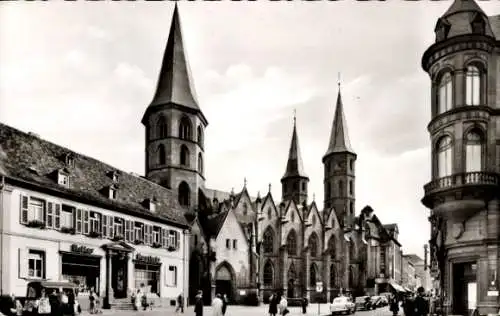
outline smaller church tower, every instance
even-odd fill
[[[282,186],[282,200],[294,200],[298,204],[307,203],[309,178],[304,171],[299,144],[296,125],[296,117],[294,113],[294,121],[291,144],[285,173],[281,180]]]
[[[356,155],[352,149],[348,135],[346,119],[345,120],[339,82],[339,89],[334,117],[328,149],[322,160],[324,165],[324,205],[325,209],[333,207],[342,226],[346,229],[350,229],[354,220],[355,184],[355,167]]]
[[[163,186],[173,189],[177,194],[180,205],[189,209],[194,209],[198,204],[198,196],[199,188],[204,188],[204,131],[208,123],[196,100],[194,88],[187,59],[185,54],[177,3],[174,10],[168,39],[158,80],[156,91],[152,101],[146,110],[142,119],[142,123],[145,127],[146,135],[146,159],[145,163],[146,178]]]

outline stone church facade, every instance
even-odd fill
[[[210,303],[216,292],[226,293],[232,302],[247,303],[266,300],[272,292],[280,291],[290,298],[307,297],[313,300],[330,300],[341,291],[351,291],[354,295],[384,291],[384,284],[399,283],[395,271],[401,271],[401,251],[397,236],[397,225],[383,226],[370,207],[365,207],[359,216],[355,216],[355,164],[357,156],[350,144],[339,85],[336,108],[329,143],[323,159],[325,200],[323,205],[318,205],[315,200],[309,201],[308,188],[309,179],[303,168],[296,122],[294,118],[289,156],[282,179],[282,200],[277,202],[271,194],[251,196],[244,185],[239,193],[209,189],[205,186],[204,165],[204,132],[209,124],[196,99],[184,50],[178,9],[176,5],[174,12],[156,92],[142,120],[146,130],[146,177],[176,192],[179,202],[185,209],[186,216],[191,223],[191,250],[189,274],[190,281],[189,298],[191,303],[198,290],[203,290],[206,303]],[[316,294],[316,282],[323,282],[323,293]]]

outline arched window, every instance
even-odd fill
[[[310,281],[309,285],[313,287],[316,286],[317,276],[317,269],[315,263],[311,264],[309,273],[310,275],[309,281]]]
[[[350,207],[351,215],[355,214],[354,213],[354,202],[350,202],[349,205],[350,203]]]
[[[310,253],[311,257],[315,258],[318,254],[318,239],[316,234],[314,233],[313,232],[309,239],[309,243]]]
[[[336,240],[335,236],[331,236],[330,240],[328,245],[332,260],[336,258],[336,249],[337,245],[336,244]]]
[[[243,203],[243,215],[246,215],[244,216],[248,215],[248,207],[247,203]]]
[[[158,147],[158,164],[160,165],[164,165],[166,162],[166,157],[165,146],[162,144],[161,143]]]
[[[479,69],[475,66],[468,66],[466,73],[466,105],[472,106],[473,105],[479,105],[480,103],[480,74]]]
[[[189,206],[190,202],[190,190],[189,185],[185,182],[181,182],[178,188],[178,199],[181,206]]]
[[[304,182],[302,182],[302,191],[305,191],[306,189],[306,183]]]
[[[202,125],[198,126],[197,131],[197,141],[200,147],[203,147],[204,138],[203,131],[203,130],[201,126]]]
[[[287,251],[289,255],[291,255],[295,256],[297,253],[297,238],[296,234],[294,230],[291,230],[287,237]]]
[[[330,269],[330,288],[334,288],[335,286],[336,277],[335,268],[334,264],[331,264]]]
[[[452,106],[452,79],[451,74],[447,71],[441,78],[439,82],[438,89],[438,115],[445,112],[451,110]]]
[[[272,211],[271,207],[268,207],[267,211],[267,215],[269,219],[272,217]]]
[[[183,116],[180,121],[179,124],[179,138],[189,140],[193,139],[192,138],[192,126],[191,122],[189,118],[185,116]]]
[[[467,133],[465,141],[466,151],[466,172],[473,172],[482,171],[482,134],[478,129],[474,129]]]
[[[263,269],[263,281],[264,285],[272,285],[273,277],[273,269],[272,265],[270,261],[267,261]]]
[[[327,200],[331,199],[330,198],[331,192],[331,186],[330,182],[326,182],[325,198]]]
[[[342,180],[339,180],[338,185],[338,195],[339,197],[343,197],[344,193],[344,184]]]
[[[438,174],[438,178],[446,177],[452,174],[452,140],[450,136],[444,136],[438,141],[437,146]]]
[[[355,284],[354,273],[352,266],[350,267],[349,268],[349,274],[348,278],[349,282],[349,286],[350,288],[354,288]]]
[[[352,195],[350,196],[354,195],[354,184],[352,180],[350,180],[349,183],[349,195]]]
[[[291,210],[290,209],[291,215],[290,214],[291,218],[291,222],[293,223],[295,220],[295,212]]]
[[[273,253],[274,251],[274,233],[271,227],[268,227],[264,233],[263,240],[263,249],[264,253]]]
[[[163,115],[159,117],[156,123],[156,138],[164,138],[168,136],[168,130],[167,119]]]
[[[198,156],[198,172],[203,175],[203,158],[201,153],[199,153]]]
[[[180,156],[180,165],[189,167],[189,157],[190,155],[189,150],[186,145],[182,145],[181,147]]]

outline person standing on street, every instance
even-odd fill
[[[228,299],[226,294],[223,294],[222,299],[223,304],[222,307],[222,315],[225,315],[228,303]]]
[[[273,293],[270,298],[269,301],[269,315],[272,316],[276,316],[277,312],[277,305],[278,305],[276,293]]]
[[[183,312],[183,297],[181,292],[177,298],[177,306],[175,311],[176,313],[180,310],[182,314]]]
[[[393,314],[394,316],[398,315],[399,309],[399,302],[396,295],[394,294],[391,295],[390,306],[390,310]]]
[[[424,293],[425,291],[423,287],[419,287],[417,290],[417,297],[415,298],[414,305],[414,312],[413,316],[427,316],[429,313],[429,303],[425,297],[424,299]]]
[[[286,315],[290,312],[289,311],[287,307],[288,303],[286,297],[283,295],[281,298],[281,299],[278,306],[279,314],[282,315]]]
[[[306,297],[305,296],[302,300],[301,304],[302,308],[302,313],[304,314],[308,313],[307,312],[308,301]]]
[[[195,299],[196,299],[195,304],[194,310],[196,316],[203,316],[203,291],[199,290],[197,295]]]
[[[218,293],[214,299],[212,303],[212,316],[221,316],[223,315],[222,310],[223,302],[221,296],[222,295]]]

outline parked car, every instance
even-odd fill
[[[356,312],[356,305],[355,305],[350,297],[342,296],[334,298],[334,299],[330,305],[330,311],[331,315],[339,314],[344,313],[348,315],[353,314]]]
[[[355,298],[355,302],[356,310],[360,311],[363,310],[368,310],[372,309],[372,302],[370,297],[368,296],[361,296]]]

